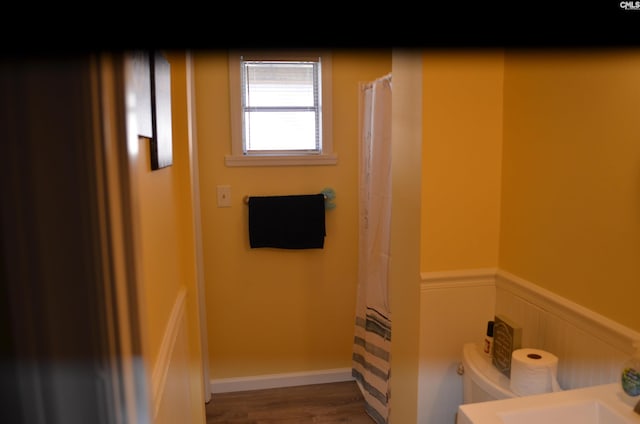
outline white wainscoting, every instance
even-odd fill
[[[523,328],[522,341],[523,347],[531,347],[549,351],[558,357],[558,381],[563,389],[571,389],[618,381],[622,364],[633,352],[633,340],[640,340],[640,334],[607,318],[510,273],[499,270],[496,275],[496,312],[508,316]]]
[[[484,337],[487,322],[497,314],[504,314],[522,327],[522,347],[531,347],[549,351],[559,357],[558,380],[563,389],[570,389],[618,381],[621,365],[633,351],[632,342],[640,339],[640,334],[611,320],[512,274],[498,269],[474,269],[442,272],[423,273],[421,286],[420,361],[418,422],[422,424],[453,424],[458,405],[462,403],[462,379],[456,371],[461,358],[463,344],[467,342],[481,342]]]
[[[152,400],[154,424],[165,424],[180,422],[191,422],[191,398],[189,378],[189,350],[187,326],[185,311],[186,289],[182,288],[176,297],[165,331],[156,362],[153,368],[151,379]]]
[[[468,342],[480,342],[485,334],[488,321],[493,319],[495,306],[495,269],[478,269],[447,272],[422,273],[420,308],[419,381],[418,422],[422,424],[453,424],[458,407],[462,402],[462,377],[456,373],[461,359],[463,345]]]

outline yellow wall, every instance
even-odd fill
[[[190,175],[191,163],[189,148],[186,88],[186,58],[184,53],[177,52],[166,54],[171,66],[171,84],[173,147],[173,165],[152,172],[150,165],[149,140],[139,138],[139,156],[135,159],[134,192],[139,214],[138,218],[141,255],[142,290],[140,297],[145,345],[145,361],[148,365],[147,372],[158,376],[167,371],[171,377],[168,381],[178,382],[190,390],[182,390],[180,397],[175,396],[152,399],[155,408],[161,404],[157,422],[166,422],[168,418],[163,414],[177,410],[188,411],[193,422],[204,422],[203,376],[196,290],[196,275]],[[171,323],[170,318],[184,290],[186,295],[183,319],[179,322]],[[157,379],[152,382],[152,394],[159,396],[166,392],[162,379]],[[163,339],[170,340],[173,333],[179,335],[180,346],[171,351],[171,346],[163,345]]]
[[[339,159],[336,166],[242,167],[225,167],[224,156],[231,153],[228,68],[226,51],[198,51],[194,57],[202,219],[211,378],[220,378],[350,367],[357,279],[358,235],[358,115],[359,83],[372,80],[391,72],[391,51],[333,51],[333,103],[334,149]],[[324,249],[302,250],[250,249],[247,230],[248,212],[242,198],[246,195],[317,193],[326,187],[334,188],[336,208],[328,211],[326,217],[327,233]],[[218,209],[216,202],[216,185],[231,185],[231,207]]]
[[[640,330],[640,317],[637,303],[640,296],[640,127],[637,122],[640,111],[640,49],[628,51],[609,51],[507,52],[505,70],[504,133],[500,257],[500,267],[633,329]]]
[[[144,298],[146,305],[146,335],[150,366],[155,365],[169,317],[180,287],[180,264],[177,258],[180,254],[178,229],[176,225],[178,214],[177,208],[179,204],[172,186],[176,181],[175,168],[171,167],[152,172],[150,167],[149,150],[149,143],[147,139],[141,138],[139,149],[139,171],[138,203],[141,217],[140,224],[141,241],[143,254],[142,259]]]
[[[421,266],[422,271],[436,271],[496,267],[498,262],[498,242],[500,219],[500,175],[502,140],[503,87],[504,54],[500,51],[437,51],[425,51],[423,63],[423,106]]]
[[[441,50],[424,52],[421,271],[437,271],[476,268],[498,267],[526,279],[633,329],[640,329],[640,322],[632,299],[638,297],[640,276],[640,132],[634,118],[640,109],[640,51],[508,51],[504,54],[489,50]]]

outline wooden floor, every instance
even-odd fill
[[[343,382],[239,392],[221,393],[214,393],[206,408],[207,424],[223,423],[228,424],[291,424],[320,423],[324,424],[345,423],[370,424],[375,422],[365,413],[363,397],[356,382]]]

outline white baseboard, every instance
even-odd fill
[[[285,387],[348,381],[354,380],[351,374],[351,368],[341,368],[335,369],[290,373],[263,375],[232,378],[210,379],[210,387],[212,393],[221,393]]]

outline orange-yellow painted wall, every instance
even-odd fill
[[[500,253],[500,267],[633,329],[640,330],[638,303],[640,296],[640,128],[637,117],[640,113],[640,49],[603,51],[507,52],[505,67],[504,133]]]
[[[481,268],[495,268],[498,263],[498,245],[500,221],[500,192],[503,108],[504,55],[502,51],[426,50],[423,56],[423,83],[422,96],[423,112],[422,179],[421,270],[425,272]]]
[[[359,85],[391,72],[391,51],[356,51],[338,50],[333,52],[333,140],[339,163],[335,166],[225,167],[224,156],[231,153],[229,102],[228,62],[226,51],[196,51],[194,55],[201,200],[210,370],[212,378],[236,377],[350,367],[357,280],[358,236],[358,130]],[[248,242],[247,207],[243,202],[244,195],[316,193],[327,187],[334,188],[336,208],[326,213],[327,234],[324,249],[304,250],[251,249]],[[231,207],[217,208],[216,201],[216,185],[231,185]]]
[[[155,365],[171,311],[179,291],[181,279],[179,258],[179,237],[177,224],[178,214],[178,203],[172,186],[178,182],[173,167],[151,172],[149,150],[149,141],[140,137],[139,156],[139,166],[137,198],[140,211],[140,230],[142,250],[143,298],[146,305],[146,336],[148,351],[148,362],[151,368]]]
[[[166,422],[172,411],[187,411],[193,422],[205,422],[202,361],[197,299],[192,198],[190,177],[191,167],[188,128],[186,56],[184,52],[165,52],[171,67],[171,84],[173,151],[173,165],[152,172],[150,165],[149,139],[139,138],[139,155],[135,161],[134,190],[139,215],[137,232],[140,238],[142,287],[139,299],[141,309],[145,344],[144,349],[146,367],[148,374],[168,372],[171,377],[167,381],[179,382],[190,389],[151,401],[161,406],[156,422]],[[170,318],[182,290],[186,290],[184,321],[170,323]],[[180,345],[172,351],[163,350],[163,339],[170,336],[174,330],[180,335]],[[158,361],[162,354],[171,358],[168,362]],[[159,393],[170,393],[164,387]]]
[[[423,71],[423,134],[421,271],[438,271],[475,268],[498,267],[526,279],[633,329],[640,329],[640,321],[632,298],[638,298],[640,275],[640,176],[640,132],[633,118],[640,109],[640,49],[630,50],[554,51],[508,50],[504,53],[482,50],[467,52],[460,50],[425,51]]]

